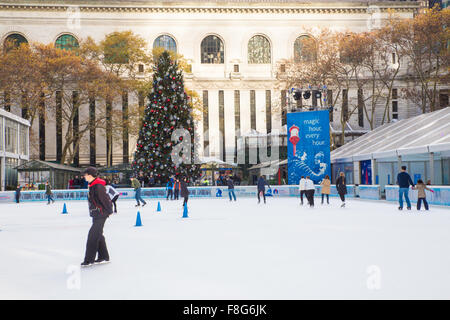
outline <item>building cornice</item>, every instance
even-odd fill
[[[174,13],[193,14],[197,13],[218,14],[331,14],[364,14],[373,12],[374,6],[368,4],[358,3],[352,5],[348,3],[335,5],[322,6],[301,4],[293,6],[281,6],[277,4],[270,6],[232,6],[228,5],[218,6],[192,5],[188,6],[168,5],[109,5],[105,4],[95,5],[82,4],[78,5],[60,4],[9,3],[5,2],[0,2],[0,10],[5,11],[48,11],[63,12],[75,7],[83,12],[130,13]],[[409,3],[395,4],[381,3],[376,5],[376,9],[382,12],[393,10],[397,12],[412,12],[417,11],[421,6],[417,3]]]

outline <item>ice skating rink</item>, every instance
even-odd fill
[[[181,202],[161,201],[162,213],[156,213],[157,201],[153,200],[140,210],[144,227],[134,228],[137,211],[134,207],[134,201],[118,201],[119,213],[108,220],[104,231],[112,263],[78,270],[84,257],[85,244],[90,224],[86,201],[67,202],[69,214],[62,216],[62,201],[49,206],[43,202],[0,205],[0,299],[413,299],[450,298],[450,209],[431,206],[431,212],[398,211],[395,203],[349,200],[345,209],[339,208],[339,199],[332,199],[329,206],[316,205],[315,209],[300,206],[297,198],[268,199],[267,205],[256,203],[256,199],[239,199],[231,204],[227,199],[190,199],[189,204],[189,219],[182,219]]]

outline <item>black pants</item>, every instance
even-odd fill
[[[97,218],[92,220],[93,222],[88,234],[88,238],[86,248],[86,253],[85,257],[84,262],[90,262],[90,263],[94,262],[98,252],[98,259],[102,259],[109,260],[109,254],[107,248],[105,239],[103,235],[103,229],[107,218]]]
[[[343,193],[339,193],[340,198],[342,202],[345,202],[345,194]]]
[[[180,190],[176,189],[174,191],[174,199],[177,200],[179,199],[179,191]]]
[[[261,193],[262,193],[264,201],[265,204],[266,202],[265,190],[258,190],[258,196],[257,194],[258,199],[258,203],[260,203],[260,197]]]
[[[16,203],[19,203],[20,201],[20,195],[16,195]]]
[[[314,206],[314,196],[315,190],[306,190],[306,196],[308,200],[309,205],[312,207]]]
[[[118,201],[119,195],[116,195],[111,201],[114,207],[114,212],[117,213],[117,208],[116,203],[117,199]]]
[[[301,204],[303,205],[303,196],[305,195],[306,197],[306,190],[301,190],[300,193]]]
[[[324,201],[324,196],[326,196],[327,200],[327,204],[329,204],[329,194],[322,194],[322,202],[321,202],[323,205]]]
[[[166,200],[170,199],[169,198],[169,196],[172,201],[173,199],[173,190],[172,189],[168,189],[167,197]]]
[[[183,206],[187,205],[188,201],[188,198],[190,197],[186,196],[184,197]]]
[[[425,209],[425,210],[429,210],[429,206],[427,201],[426,198],[418,198],[417,206],[417,210],[421,210],[421,202],[423,201]]]

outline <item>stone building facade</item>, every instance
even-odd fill
[[[192,72],[185,75],[185,84],[187,88],[197,91],[204,104],[203,118],[197,122],[196,129],[200,134],[201,153],[232,162],[236,160],[237,136],[249,134],[266,134],[276,130],[283,131],[282,107],[286,105],[289,97],[286,91],[277,88],[276,74],[278,65],[284,60],[292,57],[299,39],[305,36],[312,37],[321,27],[339,30],[365,31],[373,19],[383,19],[390,8],[396,9],[399,15],[406,18],[413,17],[422,5],[422,1],[281,1],[246,0],[210,1],[115,1],[111,0],[99,1],[14,1],[0,0],[0,38],[3,43],[9,36],[30,42],[52,43],[61,46],[89,37],[99,42],[110,32],[130,30],[146,39],[149,46],[162,46],[182,54],[192,66]],[[44,123],[36,121],[31,129],[33,135],[43,138],[45,143],[41,149],[30,147],[31,157],[54,161],[58,158],[57,124],[54,115],[49,114]],[[89,135],[85,136],[79,154],[79,165],[106,164],[107,147],[104,132],[98,128],[95,133],[95,148],[89,147]],[[126,144],[116,139],[113,144],[113,164],[118,164],[131,160],[135,144],[134,137],[130,137]],[[417,114],[417,110],[404,101],[399,100],[395,109],[391,111],[393,118],[406,118]],[[146,103],[131,91],[125,99],[118,97],[113,103],[113,108],[122,108],[124,103]],[[361,132],[368,130],[368,124],[359,122],[355,113],[349,120],[350,130]],[[89,116],[89,105],[83,105],[79,117]],[[332,127],[339,132],[339,119],[334,118]],[[19,110],[11,103],[11,111],[20,114]],[[347,94],[354,98],[357,94],[356,90]],[[96,101],[98,107],[102,101]]]

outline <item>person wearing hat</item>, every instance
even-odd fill
[[[105,181],[97,177],[97,169],[93,167],[88,167],[83,173],[84,177],[89,184],[88,201],[90,215],[92,218],[92,225],[89,231],[86,249],[85,259],[81,264],[82,267],[86,267],[94,264],[105,263],[109,262],[110,259],[106,244],[105,238],[103,235],[103,230],[106,220],[113,211],[111,201],[106,192]],[[98,258],[96,259],[97,254],[98,254]]]

